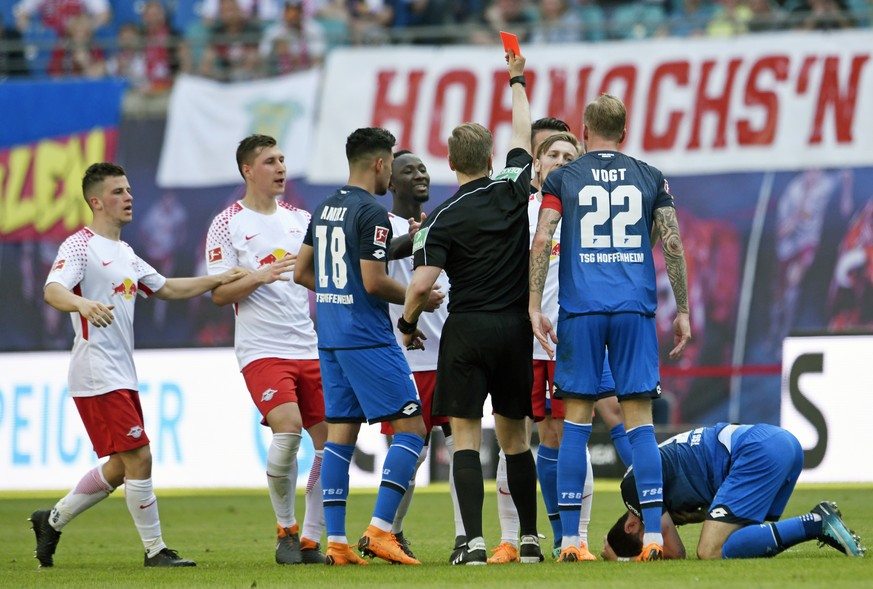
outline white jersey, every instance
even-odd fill
[[[57,283],[83,298],[114,306],[112,313],[115,320],[107,327],[96,328],[77,312],[70,313],[75,334],[68,378],[69,394],[74,397],[91,397],[122,389],[138,390],[138,380],[133,360],[134,337],[133,330],[136,294],[146,297],[164,287],[166,279],[152,267],[137,256],[129,245],[122,241],[111,240],[98,235],[85,227],[62,242],[45,284]]]
[[[549,267],[542,299],[542,310],[544,315],[550,319],[554,328],[557,326],[559,305],[558,304],[558,271],[560,256],[560,244],[561,222],[559,221],[554,234],[551,249]],[[541,201],[535,193],[530,197],[528,209],[531,245],[536,231]],[[534,337],[534,347],[533,360],[549,360],[548,355],[538,341]]]
[[[403,344],[402,335],[396,328],[397,321],[403,311],[403,305],[390,304],[389,309],[392,323],[398,342],[403,349],[412,372],[427,371],[433,371],[437,369],[439,345],[442,328],[448,316],[448,300],[449,282],[446,273],[442,270],[435,284],[442,286],[441,291],[447,295],[439,309],[433,312],[424,312],[419,316],[418,327],[427,338],[424,342],[425,350],[416,350],[408,351]],[[411,281],[413,272],[413,260],[411,256],[403,259],[389,261],[388,265],[389,275],[406,287]],[[408,234],[409,230],[408,220],[389,213],[394,238]]]
[[[262,284],[247,297],[234,305],[236,318],[235,349],[240,369],[255,360],[266,358],[293,359],[317,359],[317,337],[310,315],[308,289],[293,282],[293,278],[289,281],[278,280],[270,284]],[[207,273],[211,275],[222,273],[236,266],[254,270],[283,258],[288,253],[297,255],[310,220],[310,213],[279,201],[277,211],[269,215],[261,214],[244,207],[241,202],[234,203],[214,219],[207,235],[206,248]]]

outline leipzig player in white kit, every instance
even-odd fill
[[[211,276],[237,265],[252,271],[240,281],[215,289],[212,294],[213,301],[220,305],[233,304],[236,318],[235,349],[241,371],[253,400],[273,434],[267,457],[267,483],[277,522],[276,562],[280,564],[323,564],[319,541],[325,528],[320,473],[327,428],[315,330],[310,316],[308,290],[294,282],[292,278],[296,257],[310,220],[310,213],[276,200],[285,192],[286,170],[283,154],[272,137],[253,134],[241,141],[236,154],[239,170],[246,183],[246,195],[214,218],[207,237],[206,248],[207,271]],[[301,536],[294,509],[298,469],[297,457],[303,427],[312,439],[316,453],[306,490],[306,513]]]
[[[36,555],[42,568],[54,566],[53,556],[64,526],[81,513],[104,499],[121,484],[125,485],[126,504],[145,547],[144,566],[195,566],[194,562],[182,558],[164,544],[151,477],[151,453],[138,394],[138,380],[133,360],[133,326],[136,295],[172,299],[192,298],[223,284],[234,282],[246,273],[240,268],[230,268],[218,275],[189,278],[166,278],[137,256],[129,245],[120,240],[121,229],[132,220],[133,199],[124,168],[112,163],[99,163],[88,167],[82,182],[84,196],[93,213],[93,223],[64,240],[46,281],[44,296],[46,302],[60,311],[70,313],[75,333],[68,387],[98,457],[110,456],[107,461],[89,471],[71,491],[50,510],[37,510],[30,517],[37,542]]]

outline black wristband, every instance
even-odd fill
[[[402,315],[398,317],[397,326],[398,330],[403,334],[407,335],[414,334],[417,329],[417,321],[412,323],[407,322]]]
[[[510,88],[513,84],[518,83],[520,84],[524,87],[526,87],[526,80],[523,74],[518,76],[512,77],[509,80],[509,82]]]

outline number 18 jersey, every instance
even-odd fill
[[[636,159],[614,151],[597,151],[588,153],[551,173],[543,186],[543,208],[557,208],[554,198],[559,199],[562,214],[559,306],[568,314],[615,313],[627,312],[654,315],[657,304],[656,279],[650,240],[654,212],[657,208],[674,205],[667,183],[661,171]]]
[[[367,293],[363,283],[360,260],[381,261],[387,265],[387,252],[391,237],[391,226],[386,209],[375,201],[373,196],[361,188],[346,186],[331,194],[314,212],[303,243],[313,247],[316,281],[317,334],[320,349],[356,349],[396,345],[387,302]]]

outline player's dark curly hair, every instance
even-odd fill
[[[124,168],[117,164],[110,162],[101,162],[93,164],[87,168],[82,181],[82,189],[84,197],[87,203],[89,192],[97,185],[101,183],[108,177],[118,177],[127,175]]]
[[[639,555],[642,551],[642,542],[638,537],[625,532],[624,527],[630,512],[625,512],[612,527],[607,534],[607,541],[617,556],[625,558],[633,558]]]
[[[236,159],[241,176],[245,179],[242,169],[243,164],[251,165],[258,153],[263,149],[267,147],[272,147],[277,145],[276,139],[270,136],[257,134],[253,134],[243,139],[239,144],[236,153]]]
[[[346,144],[346,153],[349,163],[353,163],[372,158],[385,153],[391,153],[396,143],[394,135],[385,129],[376,127],[369,127],[367,128],[360,128],[356,130],[348,136]]]

